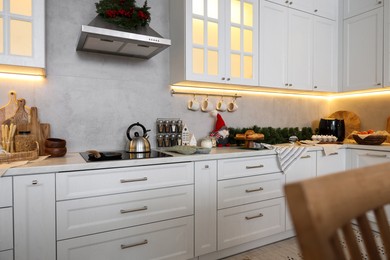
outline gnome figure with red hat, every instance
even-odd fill
[[[210,136],[216,138],[216,143],[218,147],[226,146],[230,146],[229,142],[228,144],[229,131],[224,121],[219,113],[215,111],[212,111],[211,114],[217,118],[216,123],[215,129],[210,133]]]

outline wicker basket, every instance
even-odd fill
[[[25,152],[7,153],[0,154],[0,163],[8,163],[17,161],[34,160],[38,158],[39,156],[39,145],[37,142],[35,150]]]
[[[359,135],[354,134],[353,137],[355,141],[359,144],[366,145],[379,145],[386,141],[387,137],[386,135],[370,135],[366,137],[363,139],[359,137]]]

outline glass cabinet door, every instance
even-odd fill
[[[0,0],[0,72],[4,72],[3,69],[6,65],[29,67],[37,67],[44,68],[45,64],[44,53],[44,17],[45,13],[44,8],[44,0]],[[13,67],[16,71],[17,71],[17,67]]]
[[[223,61],[224,57],[223,50],[223,29],[224,25],[223,21],[224,17],[223,6],[223,1],[215,0],[192,0],[191,35],[191,42],[190,59],[188,66],[191,66],[191,73],[195,80],[198,78],[202,80],[205,80],[213,82],[220,82],[224,72]]]
[[[228,10],[227,31],[226,35],[227,51],[226,73],[229,83],[240,84],[258,85],[258,79],[257,73],[258,61],[258,13],[258,1],[254,0],[229,0]]]

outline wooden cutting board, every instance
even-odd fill
[[[337,111],[328,116],[331,118],[339,119],[343,119],[345,124],[345,135],[346,139],[353,131],[360,131],[361,127],[361,123],[360,118],[358,115],[353,112],[349,111]],[[348,137],[351,138],[353,137]]]
[[[16,95],[16,92],[12,91],[10,91],[8,95],[9,97],[8,103],[0,108],[0,122],[1,124],[6,120],[14,116],[18,106]]]
[[[31,123],[30,121],[31,133],[33,135],[35,135],[36,139],[39,144],[39,155],[44,155],[44,145],[45,139],[42,133],[41,126],[41,125],[38,118],[38,111],[36,107],[31,107]]]

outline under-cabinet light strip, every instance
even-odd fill
[[[21,80],[32,80],[37,81],[44,80],[45,78],[44,76],[38,75],[26,75],[20,74],[4,73],[0,73],[0,78],[8,79]]]
[[[272,91],[239,89],[234,90],[230,89],[200,87],[196,87],[182,86],[175,85],[171,87],[171,93],[176,92],[174,93],[180,92],[181,94],[196,95],[203,95],[226,96],[232,96],[241,94],[258,95],[263,95],[287,97],[289,96],[294,97],[313,98],[330,100],[340,98],[349,98],[360,97],[375,96],[386,95],[390,94],[390,88],[379,89],[364,91],[357,92],[337,93],[322,93],[285,93],[277,91]],[[235,93],[230,95],[226,93]]]

